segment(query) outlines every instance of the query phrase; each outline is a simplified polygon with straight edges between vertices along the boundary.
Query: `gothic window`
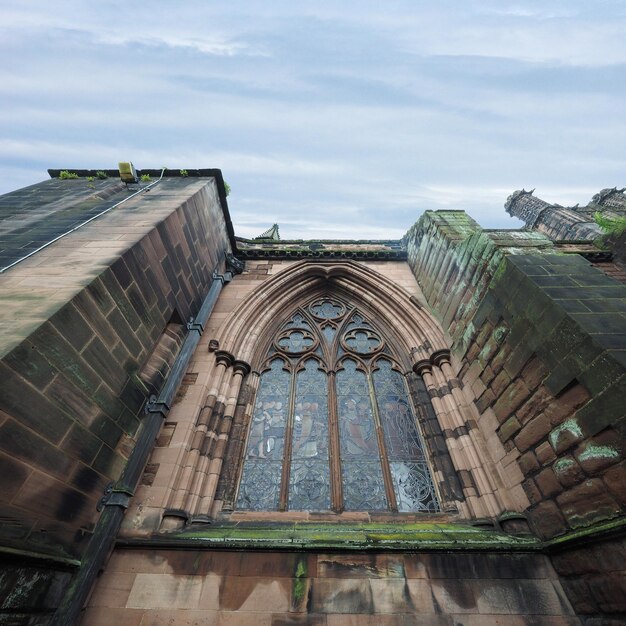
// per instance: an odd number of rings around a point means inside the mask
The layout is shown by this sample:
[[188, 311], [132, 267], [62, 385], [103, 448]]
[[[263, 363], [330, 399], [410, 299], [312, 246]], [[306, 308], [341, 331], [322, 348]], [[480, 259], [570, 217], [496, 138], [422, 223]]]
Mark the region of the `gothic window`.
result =
[[299, 511], [365, 511], [436, 512], [439, 507], [406, 381], [388, 341], [359, 311], [337, 300], [323, 298], [298, 311], [283, 325], [273, 340], [263, 367], [250, 424], [236, 506], [239, 510], [268, 511], [294, 510]]

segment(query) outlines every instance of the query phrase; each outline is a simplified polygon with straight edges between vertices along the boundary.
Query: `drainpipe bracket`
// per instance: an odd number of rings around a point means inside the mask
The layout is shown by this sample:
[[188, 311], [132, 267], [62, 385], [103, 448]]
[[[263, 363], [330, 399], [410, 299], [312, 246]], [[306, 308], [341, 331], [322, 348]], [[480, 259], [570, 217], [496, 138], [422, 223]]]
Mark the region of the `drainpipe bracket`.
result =
[[197, 331], [201, 336], [204, 330], [204, 329], [203, 325], [194, 321], [194, 317], [191, 317], [189, 321], [186, 326], [188, 331]]
[[159, 413], [165, 418], [169, 412], [170, 406], [166, 403], [162, 401], [159, 401], [156, 395], [151, 395], [146, 403], [144, 410], [145, 414]]
[[214, 271], [212, 275], [213, 282], [214, 281], [219, 280], [222, 284], [222, 285], [226, 284], [227, 281], [224, 275], [220, 274], [216, 271]]
[[106, 487], [103, 494], [96, 507], [97, 511], [102, 511], [105, 506], [118, 506], [124, 509], [128, 509], [130, 498], [133, 494], [125, 490], [118, 490], [114, 488], [114, 483], [110, 482]]

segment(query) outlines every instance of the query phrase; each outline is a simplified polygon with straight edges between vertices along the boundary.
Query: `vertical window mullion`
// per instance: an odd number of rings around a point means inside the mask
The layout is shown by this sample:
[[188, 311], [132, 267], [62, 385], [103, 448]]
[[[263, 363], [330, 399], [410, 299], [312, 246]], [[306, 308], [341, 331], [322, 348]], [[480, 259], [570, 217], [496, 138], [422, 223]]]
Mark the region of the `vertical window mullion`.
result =
[[288, 502], [289, 480], [291, 465], [291, 461], [293, 442], [293, 424], [295, 404], [295, 399], [297, 379], [297, 373], [296, 368], [292, 368], [291, 374], [288, 413], [285, 430], [283, 468], [281, 479], [279, 502], [279, 510], [283, 511], [287, 510]]
[[369, 393], [375, 423], [382, 468], [383, 476], [389, 507], [394, 513], [398, 510], [390, 467], [386, 447], [379, 411], [377, 399], [372, 379], [371, 373], [367, 373], [367, 378]]
[[333, 371], [328, 373], [328, 394], [329, 416], [330, 474], [331, 476], [331, 508], [337, 512], [343, 512], [343, 491], [341, 477], [341, 466], [338, 419], [337, 414], [336, 377], [336, 373]]

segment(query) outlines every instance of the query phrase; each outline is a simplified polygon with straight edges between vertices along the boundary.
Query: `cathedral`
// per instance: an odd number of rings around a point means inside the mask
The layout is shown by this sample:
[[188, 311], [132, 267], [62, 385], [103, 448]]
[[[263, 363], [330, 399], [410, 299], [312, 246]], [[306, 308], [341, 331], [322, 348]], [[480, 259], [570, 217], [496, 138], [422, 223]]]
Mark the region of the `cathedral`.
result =
[[[249, 626], [559, 626], [619, 624], [626, 620], [626, 253], [626, 196], [623, 189], [603, 189], [585, 207], [552, 205], [526, 189], [511, 193], [504, 208], [526, 224], [521, 230], [484, 229], [462, 210], [425, 211], [401, 240], [282, 240], [278, 224], [251, 240], [236, 236], [229, 216], [226, 186], [218, 169], [140, 170], [121, 162], [119, 170], [49, 170], [50, 179], [0, 197], [1, 374], [0, 379], [0, 625]], [[607, 236], [598, 224], [616, 226]]]

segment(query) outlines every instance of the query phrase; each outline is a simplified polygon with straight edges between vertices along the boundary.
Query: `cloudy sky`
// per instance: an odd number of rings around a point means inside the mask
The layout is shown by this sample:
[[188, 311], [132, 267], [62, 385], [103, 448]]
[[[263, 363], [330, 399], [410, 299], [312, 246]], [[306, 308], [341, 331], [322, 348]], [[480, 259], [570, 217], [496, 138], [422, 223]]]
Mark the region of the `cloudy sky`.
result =
[[219, 167], [232, 188], [229, 203], [237, 234], [252, 237], [278, 221], [283, 238], [399, 238], [425, 209], [462, 208], [486, 227], [517, 227], [503, 210], [503, 202], [513, 189], [536, 187], [539, 197], [564, 204], [585, 203], [602, 187], [626, 184], [626, 0], [579, 0], [515, 2], [504, 0], [389, 0], [385, 2], [189, 1], [185, 2], [0, 0], [0, 194], [46, 178], [46, 168], [113, 168], [119, 160], [132, 160], [138, 168]]

